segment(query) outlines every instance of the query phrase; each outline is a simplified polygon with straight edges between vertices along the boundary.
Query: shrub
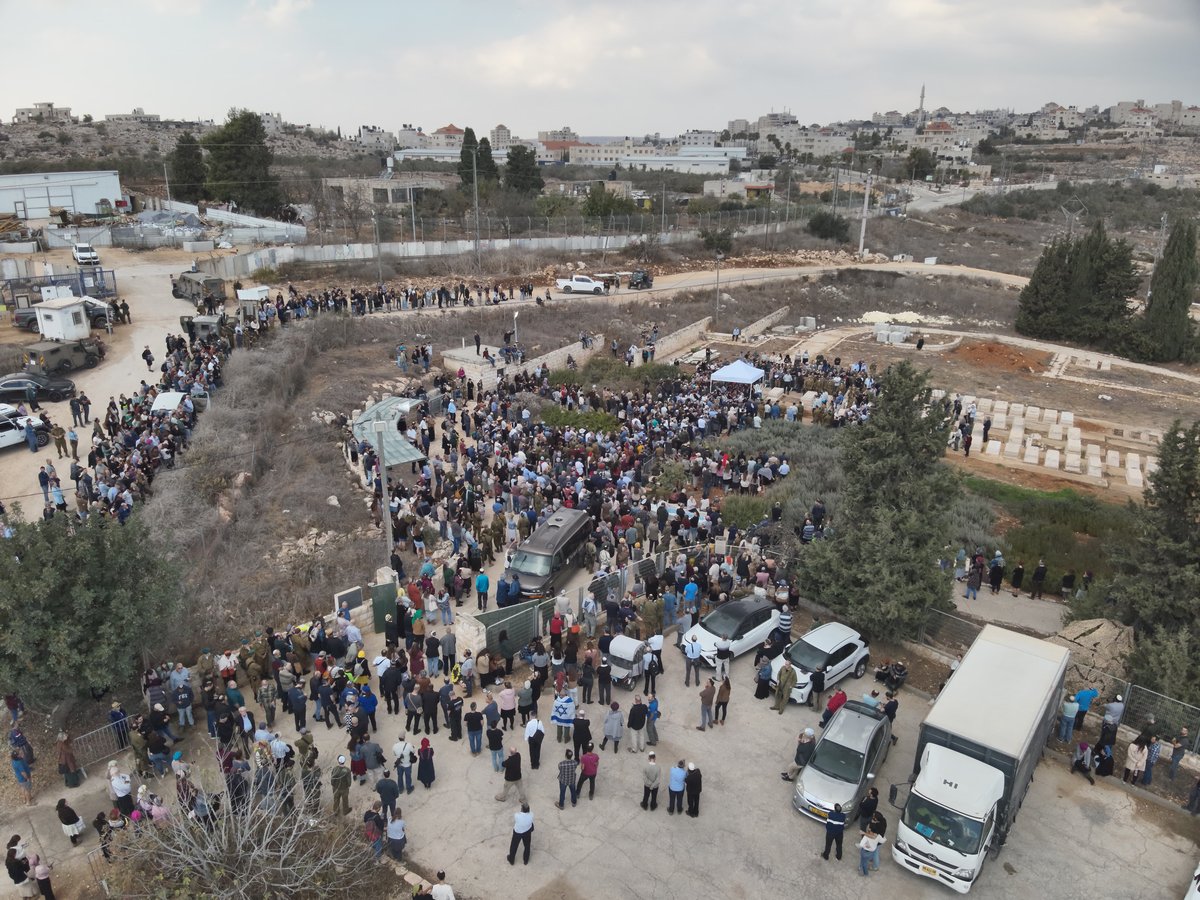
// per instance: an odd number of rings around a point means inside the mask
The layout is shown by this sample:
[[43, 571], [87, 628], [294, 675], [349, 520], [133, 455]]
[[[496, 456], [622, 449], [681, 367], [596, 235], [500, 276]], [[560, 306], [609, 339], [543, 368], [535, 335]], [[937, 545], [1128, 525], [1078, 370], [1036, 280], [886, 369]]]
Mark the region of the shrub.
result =
[[545, 424], [558, 428], [573, 428], [582, 430], [602, 432], [609, 432], [617, 430], [620, 426], [619, 420], [614, 416], [607, 413], [594, 411], [585, 412], [570, 410], [560, 406], [551, 406], [542, 411], [541, 419]]
[[809, 219], [807, 227], [809, 232], [819, 238], [845, 243], [849, 242], [850, 238], [849, 223], [846, 218], [831, 212], [823, 210], [816, 213]]

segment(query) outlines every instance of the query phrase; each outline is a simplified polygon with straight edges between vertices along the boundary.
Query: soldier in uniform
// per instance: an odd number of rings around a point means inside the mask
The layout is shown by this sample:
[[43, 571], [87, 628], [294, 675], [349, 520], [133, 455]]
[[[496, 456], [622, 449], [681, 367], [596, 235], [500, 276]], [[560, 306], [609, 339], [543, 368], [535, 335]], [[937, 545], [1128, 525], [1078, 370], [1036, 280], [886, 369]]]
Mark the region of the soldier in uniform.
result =
[[344, 815], [350, 812], [348, 797], [352, 778], [350, 770], [346, 765], [346, 758], [343, 754], [337, 757], [337, 765], [331, 770], [331, 787], [333, 795], [333, 813], [340, 815]]
[[206, 647], [202, 651], [200, 656], [195, 666], [199, 676], [200, 683], [214, 680], [215, 668], [215, 663], [210, 649]]

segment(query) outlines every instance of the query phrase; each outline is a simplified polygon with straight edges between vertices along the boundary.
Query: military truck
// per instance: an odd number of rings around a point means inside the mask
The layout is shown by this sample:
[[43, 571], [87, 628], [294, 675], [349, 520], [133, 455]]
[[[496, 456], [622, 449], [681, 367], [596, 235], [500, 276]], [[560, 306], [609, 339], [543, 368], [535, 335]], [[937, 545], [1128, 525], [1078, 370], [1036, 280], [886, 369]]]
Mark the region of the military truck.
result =
[[203, 302], [206, 296], [212, 296], [219, 304], [224, 302], [227, 298], [227, 293], [225, 281], [218, 277], [201, 272], [186, 271], [171, 279], [173, 297], [190, 301], [199, 308], [203, 308]]
[[628, 288], [636, 290], [652, 288], [653, 282], [653, 277], [648, 271], [639, 269], [632, 272], [629, 277], [628, 282]]
[[62, 374], [76, 369], [93, 368], [105, 357], [106, 348], [101, 340], [94, 338], [85, 338], [72, 341], [41, 341], [25, 345], [22, 349], [22, 362], [28, 368], [31, 364], [47, 374]]

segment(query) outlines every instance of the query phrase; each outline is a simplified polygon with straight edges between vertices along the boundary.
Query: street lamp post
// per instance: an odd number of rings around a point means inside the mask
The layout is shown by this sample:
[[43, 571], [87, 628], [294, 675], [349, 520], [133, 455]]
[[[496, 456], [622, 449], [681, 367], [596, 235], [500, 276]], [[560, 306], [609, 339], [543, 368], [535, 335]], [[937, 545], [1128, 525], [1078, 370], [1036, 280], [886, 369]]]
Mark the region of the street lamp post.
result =
[[390, 504], [390, 497], [388, 487], [388, 473], [385, 452], [385, 435], [389, 423], [382, 420], [377, 420], [372, 423], [376, 439], [381, 489], [381, 517], [385, 539], [385, 564], [390, 567], [393, 544]]
[[377, 269], [378, 283], [381, 289], [383, 283], [380, 250], [380, 245], [378, 223], [378, 213], [376, 210], [372, 215], [373, 220], [375, 244], [375, 254], [377, 262]]

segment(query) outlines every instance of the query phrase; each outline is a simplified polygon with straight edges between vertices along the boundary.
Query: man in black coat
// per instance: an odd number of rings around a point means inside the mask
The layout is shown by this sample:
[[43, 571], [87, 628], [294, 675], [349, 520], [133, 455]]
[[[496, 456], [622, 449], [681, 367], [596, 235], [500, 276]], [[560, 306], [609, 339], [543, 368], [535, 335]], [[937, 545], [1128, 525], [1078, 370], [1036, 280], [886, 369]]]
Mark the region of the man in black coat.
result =
[[687, 803], [687, 815], [691, 817], [698, 817], [699, 813], [700, 796], [702, 788], [702, 774], [694, 762], [688, 764], [688, 772], [685, 778], [685, 787]]

